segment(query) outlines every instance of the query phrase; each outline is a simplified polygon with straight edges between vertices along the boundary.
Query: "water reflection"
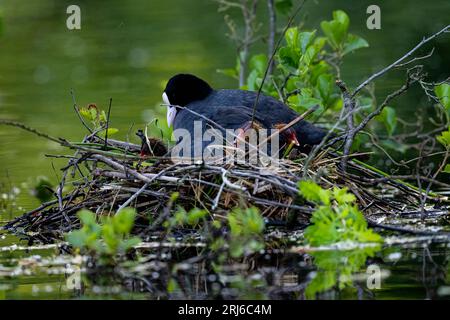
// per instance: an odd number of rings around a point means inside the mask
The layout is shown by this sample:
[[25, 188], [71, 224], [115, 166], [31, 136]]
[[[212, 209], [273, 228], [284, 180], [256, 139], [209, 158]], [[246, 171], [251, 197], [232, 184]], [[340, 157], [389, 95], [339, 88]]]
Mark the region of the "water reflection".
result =
[[89, 257], [75, 256], [64, 254], [64, 245], [52, 245], [31, 247], [14, 245], [3, 246], [0, 255], [0, 297], [4, 299], [27, 298], [42, 298], [59, 299], [63, 298], [180, 299], [331, 299], [391, 299], [395, 298], [418, 299], [440, 299], [449, 297], [449, 278], [450, 272], [448, 246], [443, 244], [430, 245], [426, 241], [412, 244], [383, 247], [378, 246], [354, 248], [350, 250], [319, 250], [296, 254], [278, 250], [268, 251], [245, 261], [222, 266], [220, 273], [215, 273], [207, 263], [183, 258], [196, 251], [191, 249], [181, 250], [144, 244], [135, 257], [112, 268], [100, 268]]
[[356, 274], [360, 272], [368, 273], [359, 280], [361, 286], [370, 289], [380, 289], [381, 279], [387, 275], [381, 273], [380, 266], [375, 264], [367, 266], [366, 263], [367, 259], [375, 256], [375, 254], [381, 250], [381, 245], [358, 247], [350, 250], [332, 250], [314, 251], [310, 253], [318, 270], [312, 273], [312, 279], [306, 287], [305, 294], [308, 299], [313, 299], [334, 287], [340, 291], [348, 289], [360, 289], [355, 286], [354, 278]]

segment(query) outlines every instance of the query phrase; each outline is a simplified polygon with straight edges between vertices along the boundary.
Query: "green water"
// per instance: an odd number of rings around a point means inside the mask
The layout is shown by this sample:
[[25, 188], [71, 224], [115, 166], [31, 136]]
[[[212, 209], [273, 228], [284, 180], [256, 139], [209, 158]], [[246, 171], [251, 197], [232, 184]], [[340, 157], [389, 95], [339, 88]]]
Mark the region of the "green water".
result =
[[[74, 90], [77, 103], [82, 106], [93, 102], [106, 108], [110, 97], [113, 101], [111, 126], [121, 129], [116, 138], [125, 139], [129, 126], [140, 127], [155, 117], [160, 117], [164, 123], [165, 109], [159, 105], [163, 85], [171, 75], [181, 72], [190, 72], [205, 78], [216, 87], [237, 87], [235, 82], [217, 73], [216, 69], [234, 66], [235, 50], [233, 43], [224, 36], [227, 31], [222, 14], [217, 12], [217, 4], [210, 0], [120, 1], [75, 1], [81, 8], [83, 29], [71, 31], [66, 28], [66, 9], [73, 1], [40, 0], [32, 2], [1, 0], [0, 12], [3, 22], [3, 33], [0, 37], [0, 118], [19, 121], [55, 136], [77, 141], [82, 139], [84, 132], [73, 110], [70, 89]], [[343, 78], [351, 86], [357, 84], [370, 74], [395, 60], [424, 36], [436, 31], [449, 23], [450, 4], [449, 0], [437, 0], [425, 3], [418, 1], [379, 1], [382, 11], [382, 29], [371, 31], [365, 27], [367, 7], [372, 1], [309, 1], [299, 19], [309, 28], [318, 28], [319, 21], [330, 18], [332, 10], [345, 9], [352, 21], [351, 31], [367, 39], [371, 47], [348, 57], [343, 69]], [[55, 183], [66, 160], [46, 158], [45, 154], [60, 154], [66, 152], [55, 144], [15, 128], [0, 126], [0, 181], [5, 189], [20, 185], [40, 175], [46, 176]], [[0, 279], [0, 298], [57, 298], [70, 297], [71, 293], [61, 289], [65, 282], [58, 276], [21, 277], [11, 280], [5, 287]], [[394, 267], [390, 278], [393, 284], [387, 296], [426, 298], [430, 284], [411, 271], [423, 266], [419, 258], [406, 259], [404, 267]], [[427, 69], [433, 78], [442, 79], [449, 71], [450, 42], [448, 37], [435, 42], [435, 55], [427, 64]], [[13, 209], [0, 216], [0, 223], [36, 206], [40, 203], [22, 187]], [[407, 121], [415, 114], [410, 110], [426, 103], [419, 91], [413, 89], [407, 96], [398, 100], [398, 111]], [[395, 72], [377, 83], [380, 96], [395, 89], [404, 79], [404, 72]], [[17, 243], [18, 239], [10, 235], [0, 239], [0, 247]], [[446, 269], [446, 255], [440, 248], [430, 255], [437, 255]], [[13, 258], [0, 252], [0, 266], [8, 263]], [[263, 43], [256, 43], [254, 53], [264, 49]], [[137, 141], [132, 133], [131, 141]]]

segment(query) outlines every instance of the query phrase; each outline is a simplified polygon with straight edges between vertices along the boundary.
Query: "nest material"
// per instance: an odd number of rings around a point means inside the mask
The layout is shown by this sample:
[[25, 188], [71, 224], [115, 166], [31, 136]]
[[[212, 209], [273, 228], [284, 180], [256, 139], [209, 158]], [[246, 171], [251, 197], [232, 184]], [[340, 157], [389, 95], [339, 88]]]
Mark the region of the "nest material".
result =
[[[384, 212], [404, 212], [416, 210], [420, 193], [413, 188], [385, 177], [376, 172], [350, 161], [345, 174], [339, 170], [340, 157], [324, 152], [313, 160], [305, 174], [303, 166], [305, 155], [300, 155], [296, 160], [282, 159], [277, 167], [265, 167], [231, 164], [222, 166], [202, 163], [196, 164], [174, 163], [168, 158], [155, 153], [142, 160], [142, 147], [131, 143], [109, 139], [106, 146], [115, 153], [105, 151], [101, 148], [78, 148], [67, 166], [63, 168], [64, 176], [59, 188], [65, 185], [65, 178], [70, 172], [73, 178], [78, 171], [80, 177], [70, 184], [73, 189], [65, 195], [58, 191], [56, 200], [46, 203], [6, 224], [4, 228], [18, 233], [32, 241], [48, 243], [62, 238], [64, 233], [80, 226], [76, 213], [82, 209], [88, 209], [100, 215], [109, 215], [126, 206], [135, 207], [139, 213], [134, 232], [146, 238], [154, 237], [163, 222], [181, 205], [187, 210], [197, 207], [208, 210], [212, 218], [219, 219], [224, 218], [229, 211], [238, 206], [257, 206], [263, 215], [270, 220], [301, 226], [307, 225], [314, 208], [314, 204], [309, 203], [298, 196], [298, 182], [302, 179], [313, 179], [324, 187], [329, 188], [334, 186], [347, 187], [356, 195], [359, 206], [367, 216]], [[162, 142], [155, 139], [149, 139], [149, 148], [164, 154], [167, 150]], [[94, 144], [106, 143], [95, 135], [89, 137], [84, 141]], [[170, 197], [176, 191], [179, 195], [176, 206], [171, 204]]]

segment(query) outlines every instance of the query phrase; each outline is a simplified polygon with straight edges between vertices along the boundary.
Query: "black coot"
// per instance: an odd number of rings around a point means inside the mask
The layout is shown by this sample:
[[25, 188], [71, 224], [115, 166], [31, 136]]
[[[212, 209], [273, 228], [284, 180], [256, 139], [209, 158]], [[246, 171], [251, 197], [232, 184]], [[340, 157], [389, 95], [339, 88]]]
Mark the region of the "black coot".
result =
[[[203, 123], [203, 129], [208, 125], [214, 127], [213, 122], [226, 129], [235, 129], [242, 128], [247, 122], [252, 120], [254, 102], [257, 96], [256, 92], [240, 90], [230, 90], [226, 89], [216, 90], [212, 89], [207, 82], [193, 75], [187, 74], [178, 74], [169, 80], [163, 94], [163, 99], [167, 106], [167, 120], [169, 126], [173, 125], [174, 129], [185, 129], [193, 133], [194, 121], [199, 120]], [[299, 116], [299, 115], [283, 103], [272, 97], [260, 94], [253, 119], [266, 128], [275, 128], [281, 124], [287, 124]], [[312, 146], [320, 143], [327, 133], [323, 130], [306, 121], [302, 120], [292, 127], [295, 131], [295, 136], [302, 151], [308, 151]], [[209, 119], [209, 125], [205, 118]]]

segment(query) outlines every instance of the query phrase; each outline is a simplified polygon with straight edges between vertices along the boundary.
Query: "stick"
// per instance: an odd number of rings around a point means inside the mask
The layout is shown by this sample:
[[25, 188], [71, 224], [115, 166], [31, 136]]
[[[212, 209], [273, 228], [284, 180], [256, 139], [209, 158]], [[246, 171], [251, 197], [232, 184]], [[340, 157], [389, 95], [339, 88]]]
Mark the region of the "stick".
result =
[[390, 70], [396, 67], [409, 57], [416, 51], [425, 44], [429, 42], [444, 33], [448, 33], [450, 29], [450, 25], [447, 26], [427, 38], [423, 38], [422, 41], [409, 51], [403, 56], [388, 66], [374, 74], [367, 79], [358, 86], [354, 91], [352, 95], [352, 98], [362, 90], [366, 86], [371, 82], [376, 79], [388, 72]]
[[346, 113], [347, 119], [347, 135], [345, 141], [344, 149], [343, 153], [343, 157], [341, 161], [341, 165], [344, 173], [346, 170], [348, 159], [353, 142], [353, 140], [356, 134], [354, 126], [354, 117], [353, 117], [355, 106], [355, 102], [352, 98], [345, 85], [341, 80], [337, 80], [336, 85], [338, 86], [342, 93], [344, 106], [343, 107]]
[[[274, 0], [267, 0], [268, 9], [269, 15], [269, 26], [268, 47], [268, 56], [269, 56], [273, 53], [275, 44], [276, 26], [276, 14], [274, 6]], [[268, 74], [271, 75], [273, 71], [274, 61], [270, 61], [268, 65]], [[282, 97], [281, 94], [280, 97]]]
[[107, 115], [106, 124], [105, 136], [104, 149], [107, 150], [108, 132], [109, 127], [110, 115], [112, 104], [112, 98], [110, 98], [109, 102], [109, 106]]
[[91, 133], [94, 131], [86, 124], [86, 123], [80, 113], [76, 102], [74, 92], [72, 88], [71, 90], [71, 94], [73, 102], [73, 107], [79, 119], [85, 128]]
[[64, 140], [51, 136], [26, 125], [18, 122], [8, 120], [0, 119], [0, 124], [7, 125], [20, 128], [24, 130], [32, 133], [36, 135], [47, 139], [57, 143], [61, 145]]
[[297, 15], [303, 7], [307, 0], [303, 0], [301, 4], [298, 7], [293, 14], [289, 19], [288, 22], [279, 38], [277, 43], [271, 55], [263, 77], [257, 93], [257, 95], [253, 106], [252, 117], [252, 126], [253, 124], [256, 111], [256, 107], [258, 103], [261, 92], [269, 71], [269, 67], [272, 63], [276, 53], [287, 31], [291, 25]]

